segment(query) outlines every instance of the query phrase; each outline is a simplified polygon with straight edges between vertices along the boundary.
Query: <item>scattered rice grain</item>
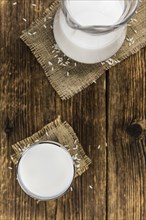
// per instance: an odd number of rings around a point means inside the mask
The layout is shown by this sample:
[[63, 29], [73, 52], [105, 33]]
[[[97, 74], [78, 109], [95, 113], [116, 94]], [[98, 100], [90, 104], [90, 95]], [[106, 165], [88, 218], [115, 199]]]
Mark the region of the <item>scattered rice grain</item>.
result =
[[68, 61], [66, 61], [65, 64], [68, 65]]
[[63, 58], [59, 57], [58, 58], [58, 63], [61, 63], [63, 60]]
[[90, 189], [94, 189], [93, 188], [90, 184], [89, 187]]
[[79, 168], [80, 166], [80, 164], [77, 164], [76, 167]]
[[19, 148], [17, 149], [21, 152], [22, 151], [21, 148]]
[[47, 131], [45, 132], [48, 137], [48, 132]]
[[78, 141], [77, 138], [74, 142], [75, 145]]
[[37, 140], [36, 138], [35, 142], [39, 142], [38, 138]]
[[67, 145], [63, 145], [67, 148], [70, 146]]
[[13, 6], [17, 5], [17, 2], [13, 2]]
[[52, 62], [48, 61], [48, 64], [52, 66], [53, 65]]
[[73, 148], [73, 150], [77, 150], [78, 149], [78, 145], [77, 144], [75, 148]]
[[36, 203], [39, 204], [41, 200], [37, 200]]
[[24, 17], [23, 20], [25, 23], [27, 21]]

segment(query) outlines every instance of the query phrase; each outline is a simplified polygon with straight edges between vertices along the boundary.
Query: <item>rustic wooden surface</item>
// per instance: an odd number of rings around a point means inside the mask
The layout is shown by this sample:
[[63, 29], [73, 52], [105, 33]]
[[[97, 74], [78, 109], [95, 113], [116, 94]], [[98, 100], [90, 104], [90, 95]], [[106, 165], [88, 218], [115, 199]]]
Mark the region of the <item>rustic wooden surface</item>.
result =
[[[0, 165], [1, 169], [0, 176], [0, 220], [145, 220], [146, 216], [144, 199], [146, 195], [145, 186], [145, 161], [144, 156], [145, 144], [144, 140], [138, 141], [128, 135], [126, 131], [127, 126], [134, 120], [138, 120], [145, 119], [145, 103], [146, 99], [145, 82], [145, 62], [146, 58], [144, 49], [129, 58], [106, 73], [94, 84], [68, 101], [61, 101], [56, 93], [47, 80], [40, 66], [30, 51], [19, 38], [22, 30], [29, 26], [31, 22], [41, 15], [44, 10], [48, 5], [49, 0], [16, 0], [17, 5], [11, 4], [16, 1], [2, 0], [0, 2]], [[78, 136], [86, 152], [91, 158], [93, 162], [88, 171], [82, 176], [76, 179], [73, 185], [73, 192], [69, 192], [61, 198], [55, 201], [37, 203], [22, 192], [16, 180], [16, 169], [10, 161], [10, 156], [13, 152], [11, 146], [14, 143], [30, 135], [58, 116], [61, 115], [63, 120], [67, 120], [72, 125]], [[26, 22], [22, 21], [24, 17], [28, 20]], [[13, 170], [8, 169], [9, 166], [13, 166]], [[93, 185], [93, 189], [89, 189], [89, 185]], [[32, 3], [38, 5], [33, 8]]]

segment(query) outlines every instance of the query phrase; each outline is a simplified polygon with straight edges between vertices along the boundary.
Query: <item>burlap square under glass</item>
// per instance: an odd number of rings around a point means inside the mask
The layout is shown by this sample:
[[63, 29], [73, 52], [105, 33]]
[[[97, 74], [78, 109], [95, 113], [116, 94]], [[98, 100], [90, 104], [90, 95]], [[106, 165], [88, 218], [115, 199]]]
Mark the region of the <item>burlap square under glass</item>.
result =
[[20, 141], [13, 145], [12, 146], [15, 152], [15, 154], [13, 154], [11, 158], [16, 166], [18, 162], [21, 157], [21, 154], [26, 150], [33, 144], [41, 141], [48, 140], [57, 142], [61, 144], [66, 147], [69, 152], [74, 160], [75, 166], [75, 177], [82, 174], [83, 173], [87, 170], [91, 162], [89, 158], [85, 153], [75, 133], [70, 125], [66, 122], [61, 122], [60, 117], [54, 121], [45, 126], [40, 130], [31, 136]]

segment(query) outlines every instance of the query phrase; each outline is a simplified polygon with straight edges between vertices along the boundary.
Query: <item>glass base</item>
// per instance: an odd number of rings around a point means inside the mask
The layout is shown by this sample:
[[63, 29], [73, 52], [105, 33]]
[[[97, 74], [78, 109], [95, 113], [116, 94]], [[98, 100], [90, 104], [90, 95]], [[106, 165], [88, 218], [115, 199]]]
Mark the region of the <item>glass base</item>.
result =
[[92, 34], [88, 33], [78, 30], [70, 28], [66, 21], [65, 17], [61, 9], [59, 9], [56, 14], [54, 20], [53, 29], [54, 35], [56, 42], [61, 50], [62, 50], [64, 54], [76, 61], [83, 63], [90, 64], [101, 62], [106, 60], [115, 54], [119, 49], [122, 45], [124, 41], [126, 36], [127, 26], [125, 25], [109, 33], [97, 34]]

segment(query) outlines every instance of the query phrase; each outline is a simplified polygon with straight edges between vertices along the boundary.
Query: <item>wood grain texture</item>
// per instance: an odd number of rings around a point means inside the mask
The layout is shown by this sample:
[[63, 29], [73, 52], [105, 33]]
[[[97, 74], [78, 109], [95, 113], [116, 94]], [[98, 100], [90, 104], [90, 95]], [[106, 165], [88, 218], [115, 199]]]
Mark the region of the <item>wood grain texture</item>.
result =
[[145, 119], [146, 109], [145, 100], [145, 60], [144, 49], [138, 53], [111, 70], [108, 79], [108, 101], [108, 141], [109, 145], [108, 152], [108, 216], [109, 219], [145, 219], [144, 212], [144, 192], [143, 190], [145, 186], [145, 167], [144, 150], [144, 146], [137, 144], [138, 140], [136, 140], [127, 135], [126, 129], [131, 122], [135, 120], [140, 120]]
[[[16, 1], [0, 0], [0, 34], [1, 38], [0, 43], [0, 165], [1, 169], [0, 180], [0, 220], [146, 220], [145, 202], [145, 167], [144, 154], [145, 140], [136, 140], [128, 135], [126, 131], [127, 126], [134, 120], [141, 120], [145, 119], [145, 103], [146, 99], [145, 92], [145, 62], [146, 58], [144, 49], [135, 55], [127, 59], [106, 73], [94, 84], [68, 101], [61, 101], [60, 99], [47, 80], [40, 66], [30, 51], [19, 38], [21, 31], [30, 25], [30, 23], [40, 16], [51, 1], [45, 0], [38, 0], [34, 1], [30, 0], [17, 1], [17, 5], [11, 4]], [[32, 134], [54, 119], [61, 114], [62, 120], [66, 120], [72, 125], [82, 144], [86, 153], [92, 158], [92, 164], [87, 172], [80, 177], [76, 179], [73, 185], [73, 192], [69, 191], [66, 195], [55, 201], [37, 203], [22, 192], [16, 180], [16, 169], [10, 161], [10, 156], [12, 153], [11, 145], [20, 140]], [[13, 167], [13, 170], [8, 169], [9, 165]], [[32, 7], [32, 3], [36, 3], [36, 7]], [[93, 190], [89, 188], [89, 185], [93, 186]], [[27, 18], [25, 23], [22, 18]], [[106, 141], [108, 145], [106, 148]]]

